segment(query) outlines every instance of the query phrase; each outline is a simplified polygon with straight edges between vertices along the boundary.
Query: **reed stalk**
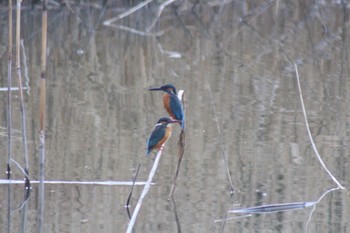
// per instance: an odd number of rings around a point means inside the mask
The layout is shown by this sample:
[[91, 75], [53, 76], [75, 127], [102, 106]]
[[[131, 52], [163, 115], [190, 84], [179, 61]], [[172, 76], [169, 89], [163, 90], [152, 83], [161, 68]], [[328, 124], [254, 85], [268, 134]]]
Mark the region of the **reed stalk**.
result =
[[8, 143], [8, 149], [7, 170], [7, 179], [11, 179], [11, 168], [10, 163], [11, 165], [12, 151], [12, 94], [11, 90], [12, 82], [12, 33], [12, 0], [9, 0], [9, 8], [8, 25], [9, 29], [8, 36], [8, 58], [7, 79], [7, 83], [8, 87], [7, 92], [7, 127], [8, 139], [7, 137]]
[[[7, 118], [8, 148], [7, 169], [6, 171], [7, 175], [7, 179], [10, 180], [11, 176], [11, 169], [12, 147], [12, 97], [11, 93], [12, 79], [12, 0], [7, 1], [9, 5], [8, 26], [9, 30], [8, 35], [8, 58], [7, 83], [8, 87], [7, 98]], [[11, 182], [9, 182], [7, 192], [7, 233], [11, 233], [11, 199], [12, 189]]]
[[138, 214], [142, 205], [143, 201], [149, 190], [154, 176], [159, 164], [159, 163], [162, 153], [164, 146], [164, 144], [159, 150], [157, 154], [151, 170], [148, 177], [147, 181], [143, 189], [137, 204], [135, 208], [130, 221], [128, 225], [127, 231], [125, 232], [130, 233], [133, 231], [133, 230]]
[[22, 134], [23, 152], [25, 164], [24, 172], [25, 178], [25, 183], [24, 204], [22, 207], [22, 217], [21, 232], [26, 232], [26, 212], [27, 200], [29, 196], [30, 188], [29, 170], [28, 159], [28, 150], [26, 132], [26, 114], [24, 100], [23, 96], [22, 79], [21, 75], [20, 52], [20, 43], [21, 33], [20, 35], [21, 27], [21, 4], [22, 0], [17, 0], [16, 9], [16, 67], [18, 82], [19, 93], [20, 101], [20, 105], [22, 129]]
[[43, 232], [44, 215], [44, 202], [45, 198], [44, 191], [44, 185], [45, 163], [45, 124], [44, 126], [45, 118], [46, 94], [46, 57], [47, 35], [47, 0], [43, 0], [42, 21], [42, 37], [41, 60], [41, 65], [40, 86], [39, 121], [40, 132], [39, 135], [39, 195], [38, 199], [39, 203], [38, 212], [38, 232], [41, 233]]
[[[178, 144], [178, 161], [173, 180], [173, 182], [169, 196], [168, 200], [169, 200], [173, 199], [173, 195], [176, 187], [178, 175], [180, 170], [181, 163], [183, 158], [185, 147], [185, 129], [183, 128], [179, 136]], [[185, 111], [184, 90], [180, 90], [178, 93], [178, 97], [182, 103], [183, 107], [184, 115], [185, 116], [186, 116]], [[183, 117], [185, 118], [183, 119], [185, 122], [186, 117]], [[183, 123], [184, 125], [186, 124], [184, 123]]]
[[26, 188], [29, 188], [30, 184], [30, 180], [28, 178], [29, 173], [28, 156], [28, 149], [26, 133], [26, 114], [24, 101], [23, 92], [20, 61], [20, 40], [21, 34], [20, 36], [21, 24], [21, 4], [22, 0], [17, 0], [16, 11], [16, 68], [18, 81], [19, 93], [20, 101], [20, 105], [22, 129], [22, 134], [23, 152], [25, 164], [25, 169], [24, 167], [26, 181], [25, 184], [26, 184]]

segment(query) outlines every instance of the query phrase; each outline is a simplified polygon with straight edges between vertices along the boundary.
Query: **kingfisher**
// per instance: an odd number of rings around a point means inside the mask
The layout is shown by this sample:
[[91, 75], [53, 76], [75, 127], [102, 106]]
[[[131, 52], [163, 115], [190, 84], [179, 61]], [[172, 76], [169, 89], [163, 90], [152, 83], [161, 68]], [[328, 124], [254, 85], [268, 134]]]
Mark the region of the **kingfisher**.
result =
[[171, 84], [167, 84], [160, 87], [150, 88], [147, 90], [154, 91], [164, 91], [165, 93], [163, 97], [163, 101], [164, 107], [170, 116], [174, 119], [179, 120], [179, 124], [181, 125], [182, 129], [184, 129], [184, 119], [183, 106], [181, 102], [177, 96], [177, 94], [175, 86]]
[[180, 122], [179, 120], [168, 118], [170, 117], [161, 117], [157, 122], [150, 136], [147, 141], [147, 151], [146, 156], [148, 156], [151, 152], [151, 151], [156, 149], [158, 150], [162, 149], [162, 148], [169, 138], [170, 138], [172, 130], [171, 124]]

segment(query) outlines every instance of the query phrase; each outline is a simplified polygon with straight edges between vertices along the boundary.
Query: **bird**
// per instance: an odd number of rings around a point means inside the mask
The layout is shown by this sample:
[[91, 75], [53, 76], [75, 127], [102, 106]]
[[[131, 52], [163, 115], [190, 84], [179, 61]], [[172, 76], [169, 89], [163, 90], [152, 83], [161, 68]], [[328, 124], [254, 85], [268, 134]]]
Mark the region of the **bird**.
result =
[[175, 86], [171, 84], [168, 84], [158, 87], [149, 88], [148, 90], [153, 91], [164, 91], [165, 93], [163, 97], [163, 101], [164, 107], [168, 113], [172, 118], [180, 121], [179, 123], [181, 126], [183, 130], [184, 128], [184, 117], [183, 106], [180, 100], [177, 96], [177, 94]]
[[170, 138], [172, 129], [171, 124], [179, 122], [179, 120], [168, 118], [170, 117], [163, 117], [159, 118], [152, 132], [147, 141], [147, 151], [146, 156], [148, 156], [152, 151], [157, 149], [158, 150], [162, 149], [162, 148], [169, 138]]

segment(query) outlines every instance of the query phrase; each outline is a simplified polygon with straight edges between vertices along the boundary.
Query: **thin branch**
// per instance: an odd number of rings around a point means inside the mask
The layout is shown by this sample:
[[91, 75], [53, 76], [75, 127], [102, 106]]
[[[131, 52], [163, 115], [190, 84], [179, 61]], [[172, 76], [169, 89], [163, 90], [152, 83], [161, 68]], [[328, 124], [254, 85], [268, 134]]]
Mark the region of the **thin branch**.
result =
[[157, 154], [148, 178], [146, 184], [143, 189], [141, 195], [135, 208], [130, 221], [128, 225], [127, 231], [125, 232], [130, 233], [133, 231], [134, 225], [136, 221], [139, 211], [142, 205], [143, 201], [149, 190], [154, 176], [159, 164], [159, 163], [162, 153], [164, 146], [164, 144], [159, 150]]
[[109, 25], [110, 27], [118, 29], [127, 31], [131, 33], [133, 33], [137, 35], [146, 36], [155, 37], [160, 36], [164, 34], [164, 31], [160, 31], [155, 33], [152, 33], [146, 32], [129, 27], [128, 27], [121, 25], [111, 25], [113, 24]]
[[304, 104], [301, 87], [300, 84], [299, 74], [298, 71], [297, 64], [294, 64], [297, 80], [298, 87], [300, 99], [306, 127], [310, 141], [312, 145], [312, 147], [315, 153], [317, 158], [324, 169], [331, 178], [337, 185], [339, 188], [344, 189], [345, 189], [332, 174], [327, 168], [320, 156], [317, 149], [315, 144], [310, 130], [308, 121]]
[[130, 219], [131, 219], [130, 208], [129, 210], [130, 205], [130, 201], [132, 196], [134, 185], [135, 187], [135, 183], [140, 169], [141, 164], [139, 164], [137, 169], [136, 172], [135, 176], [133, 177], [132, 186], [128, 197], [125, 206], [126, 207], [129, 218]]
[[174, 0], [168, 0], [164, 2], [159, 6], [156, 17], [154, 19], [152, 22], [152, 24], [148, 27], [146, 29], [147, 32], [151, 31], [160, 17], [161, 14], [165, 7], [170, 4], [176, 1]]
[[121, 14], [117, 16], [110, 19], [104, 21], [103, 24], [103, 25], [108, 26], [113, 23], [137, 11], [143, 7], [147, 5], [154, 0], [147, 0], [147, 1], [139, 3], [139, 4], [133, 7]]
[[207, 82], [209, 94], [210, 94], [211, 102], [214, 114], [215, 121], [216, 123], [219, 136], [221, 146], [222, 156], [223, 159], [225, 164], [227, 176], [229, 180], [230, 184], [231, 192], [232, 194], [234, 192], [234, 188], [232, 180], [231, 175], [228, 164], [227, 159], [227, 158], [223, 142], [223, 139], [219, 124], [219, 123], [215, 106], [214, 101], [209, 83]]
[[316, 203], [313, 207], [309, 215], [308, 221], [306, 223], [306, 231], [304, 232], [308, 232], [308, 227], [311, 221], [312, 216], [314, 212], [316, 209], [317, 204], [320, 203], [321, 200], [329, 193], [337, 190], [341, 188], [338, 185], [338, 187], [327, 190], [326, 192], [322, 194], [320, 198], [316, 201]]
[[30, 180], [29, 174], [27, 174], [23, 168], [16, 160], [12, 159], [11, 162], [11, 163], [15, 164], [20, 171], [21, 171], [26, 178], [26, 179]]
[[[214, 99], [212, 95], [211, 88], [209, 82], [207, 82], [209, 94], [210, 94], [211, 102], [217, 127], [218, 132], [221, 146], [222, 156], [223, 159], [225, 164], [227, 176], [229, 180], [230, 186], [230, 204], [231, 204], [233, 200], [234, 188], [233, 183], [230, 172], [226, 154], [223, 142], [223, 139], [219, 124], [219, 123], [215, 106], [214, 101]], [[219, 231], [223, 233], [226, 222], [226, 221], [223, 221], [221, 225], [221, 230]], [[228, 211], [226, 211], [226, 215], [225, 215], [224, 219], [227, 219], [228, 213]]]
[[181, 230], [181, 226], [177, 210], [176, 204], [174, 199], [172, 195], [170, 200], [171, 202], [172, 203], [174, 216], [177, 230], [178, 233], [179, 233], [183, 232]]

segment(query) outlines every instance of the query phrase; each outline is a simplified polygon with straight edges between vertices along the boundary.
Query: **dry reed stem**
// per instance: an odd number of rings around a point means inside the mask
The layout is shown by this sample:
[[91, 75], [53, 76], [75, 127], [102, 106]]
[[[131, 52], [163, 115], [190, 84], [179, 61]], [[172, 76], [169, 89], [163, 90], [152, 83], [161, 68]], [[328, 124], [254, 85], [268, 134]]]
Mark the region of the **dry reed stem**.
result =
[[[18, 82], [20, 100], [20, 104], [22, 129], [22, 140], [23, 146], [24, 152], [23, 150], [24, 155], [25, 167], [24, 172], [28, 175], [29, 168], [28, 161], [28, 149], [26, 133], [26, 114], [24, 101], [22, 83], [21, 71], [20, 60], [20, 40], [21, 34], [20, 36], [21, 24], [21, 0], [17, 0], [16, 13], [16, 66]], [[26, 184], [29, 184], [29, 180], [27, 180]], [[26, 179], [28, 179], [28, 176], [26, 176]]]
[[11, 179], [11, 168], [10, 163], [11, 165], [12, 151], [12, 94], [11, 90], [12, 84], [12, 0], [9, 0], [9, 10], [8, 25], [9, 29], [8, 42], [8, 57], [7, 78], [7, 131], [8, 149], [7, 170], [7, 179]]
[[[8, 88], [7, 113], [7, 118], [8, 148], [8, 155], [7, 168], [6, 172], [8, 181], [11, 177], [11, 169], [12, 145], [12, 139], [11, 135], [12, 131], [12, 99], [11, 95], [12, 77], [12, 0], [8, 0], [9, 5], [8, 8], [9, 8], [8, 25], [9, 29], [8, 42], [8, 65], [7, 76], [8, 74], [7, 81]], [[10, 180], [8, 186], [7, 193], [7, 233], [11, 233], [11, 198], [12, 188]]]
[[142, 205], [143, 201], [149, 190], [154, 176], [159, 164], [160, 159], [162, 154], [163, 149], [165, 145], [164, 143], [163, 145], [159, 150], [157, 154], [151, 170], [148, 177], [147, 181], [143, 189], [137, 204], [135, 208], [130, 221], [128, 225], [127, 231], [125, 232], [130, 233], [133, 231], [134, 225], [136, 221], [139, 211]]
[[44, 202], [45, 198], [44, 191], [44, 185], [45, 163], [45, 130], [44, 126], [45, 118], [46, 94], [46, 57], [47, 35], [47, 0], [43, 0], [42, 23], [42, 37], [41, 60], [41, 66], [40, 89], [40, 96], [39, 117], [40, 124], [39, 122], [40, 127], [39, 142], [39, 180], [40, 178], [38, 199], [39, 203], [38, 210], [38, 232], [41, 233], [43, 232], [44, 215]]
[[27, 92], [28, 96], [30, 92], [29, 81], [29, 77], [28, 72], [27, 59], [26, 55], [25, 50], [23, 39], [21, 39], [21, 43], [20, 41], [22, 52], [22, 61], [24, 68], [24, 78], [25, 82], [24, 83], [24, 87], [22, 87], [22, 90], [27, 90]]
[[298, 87], [300, 99], [306, 127], [311, 144], [313, 149], [315, 153], [317, 158], [324, 169], [331, 178], [337, 185], [340, 189], [345, 189], [332, 174], [328, 169], [324, 163], [317, 149], [315, 144], [310, 130], [306, 112], [303, 99], [302, 93], [299, 76], [298, 69], [296, 64], [294, 64], [297, 80]]
[[[185, 146], [185, 131], [183, 127], [179, 136], [178, 144], [178, 163], [176, 168], [175, 173], [173, 180], [173, 182], [169, 196], [168, 200], [174, 199], [173, 198], [173, 194], [175, 190], [177, 179], [180, 170], [180, 166], [183, 158]], [[186, 118], [185, 110], [184, 91], [182, 90], [181, 89], [178, 93], [178, 97], [182, 103], [183, 107], [184, 115], [184, 120], [183, 118], [184, 122]], [[185, 122], [183, 124], [185, 127]]]
[[[26, 215], [27, 209], [27, 201], [29, 196], [30, 188], [30, 180], [28, 175], [29, 171], [28, 162], [28, 151], [27, 138], [26, 115], [23, 94], [22, 82], [21, 71], [21, 51], [20, 47], [21, 31], [21, 4], [22, 0], [17, 0], [16, 11], [16, 64], [18, 83], [20, 102], [20, 107], [22, 119], [22, 133], [23, 153], [25, 164], [25, 168], [21, 170], [25, 176], [25, 189], [23, 205], [19, 208], [22, 209], [22, 220], [20, 230], [24, 233], [26, 230], [26, 225], [27, 217], [26, 219], [27, 213]], [[21, 167], [17, 162], [17, 166], [21, 169]]]

